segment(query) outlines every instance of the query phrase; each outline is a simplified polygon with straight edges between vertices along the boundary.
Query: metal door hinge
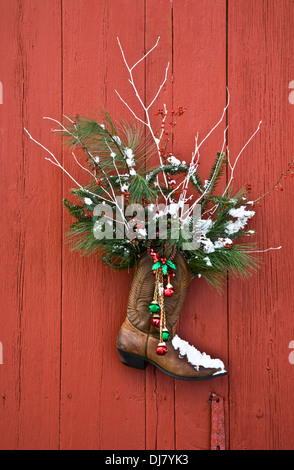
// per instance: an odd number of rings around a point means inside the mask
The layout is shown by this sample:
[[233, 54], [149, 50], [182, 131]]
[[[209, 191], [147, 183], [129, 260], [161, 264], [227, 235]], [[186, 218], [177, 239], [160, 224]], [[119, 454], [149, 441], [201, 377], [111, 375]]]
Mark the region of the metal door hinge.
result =
[[210, 395], [211, 411], [211, 450], [225, 450], [225, 431], [224, 408], [224, 399], [219, 395], [213, 393]]

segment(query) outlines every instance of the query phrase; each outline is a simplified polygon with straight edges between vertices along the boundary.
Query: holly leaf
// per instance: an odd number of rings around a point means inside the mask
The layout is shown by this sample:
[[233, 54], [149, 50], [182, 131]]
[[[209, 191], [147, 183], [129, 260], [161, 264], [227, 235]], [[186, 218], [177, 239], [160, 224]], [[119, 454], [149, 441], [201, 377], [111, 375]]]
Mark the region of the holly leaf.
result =
[[162, 271], [164, 275], [166, 275], [168, 271], [168, 268], [166, 264], [165, 263], [162, 267]]
[[161, 264], [158, 260], [155, 264], [154, 263], [151, 269], [153, 270], [156, 270], [160, 268]]
[[172, 261], [168, 260], [167, 260], [166, 264], [168, 264], [172, 269], [176, 269], [176, 267], [174, 263]]

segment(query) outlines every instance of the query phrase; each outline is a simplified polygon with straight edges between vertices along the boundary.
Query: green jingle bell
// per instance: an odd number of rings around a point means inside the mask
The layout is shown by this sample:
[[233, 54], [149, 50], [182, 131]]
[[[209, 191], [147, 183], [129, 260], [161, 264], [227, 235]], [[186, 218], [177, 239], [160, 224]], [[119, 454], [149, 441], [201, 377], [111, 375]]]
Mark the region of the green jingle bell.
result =
[[158, 303], [154, 301], [148, 306], [149, 310], [152, 314], [154, 313], [158, 313], [160, 311], [160, 307]]
[[170, 336], [170, 334], [168, 330], [166, 329], [165, 328], [162, 332], [162, 340], [164, 341], [168, 341]]

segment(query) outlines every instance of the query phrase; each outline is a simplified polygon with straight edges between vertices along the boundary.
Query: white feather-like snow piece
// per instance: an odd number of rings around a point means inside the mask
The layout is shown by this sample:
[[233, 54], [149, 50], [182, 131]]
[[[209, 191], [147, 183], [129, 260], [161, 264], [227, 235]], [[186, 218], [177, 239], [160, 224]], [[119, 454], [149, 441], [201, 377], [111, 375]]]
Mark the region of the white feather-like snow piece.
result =
[[250, 211], [246, 210], [246, 208], [244, 205], [236, 209], [233, 209], [235, 208], [229, 210], [229, 215], [233, 216], [232, 217], [238, 219], [234, 222], [228, 222], [226, 226], [226, 233], [230, 235], [235, 233], [243, 229], [247, 224], [249, 219], [253, 217], [255, 215], [255, 211]]
[[167, 160], [170, 164], [175, 165], [177, 166], [181, 164], [181, 161], [176, 158], [177, 157], [171, 156], [167, 158]]
[[215, 375], [226, 372], [225, 367], [223, 363], [220, 359], [214, 359], [205, 353], [206, 352], [202, 353], [193, 346], [186, 341], [183, 340], [176, 334], [172, 340], [172, 344], [175, 350], [179, 350], [180, 357], [186, 356], [189, 363], [197, 370], [199, 370], [199, 367], [221, 369], [212, 375]]
[[84, 200], [85, 204], [89, 206], [93, 204], [92, 199], [86, 197], [85, 199], [84, 197]]

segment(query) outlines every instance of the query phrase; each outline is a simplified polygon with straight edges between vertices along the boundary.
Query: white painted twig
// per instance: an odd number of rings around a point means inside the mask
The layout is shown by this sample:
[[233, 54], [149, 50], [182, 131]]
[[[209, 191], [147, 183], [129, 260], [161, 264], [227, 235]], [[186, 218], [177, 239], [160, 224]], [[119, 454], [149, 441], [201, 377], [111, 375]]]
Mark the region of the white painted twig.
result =
[[167, 80], [167, 76], [169, 68], [170, 63], [168, 62], [165, 73], [165, 75], [164, 79], [157, 92], [155, 96], [151, 102], [147, 107], [146, 109], [149, 110], [149, 108], [153, 105], [160, 93], [164, 85]]
[[[23, 128], [31, 140], [34, 142], [47, 152], [53, 159], [45, 157], [45, 159], [49, 161], [53, 164], [61, 169], [74, 183], [78, 188], [84, 190], [90, 195], [94, 196], [96, 198], [98, 197], [104, 201], [115, 205], [121, 214], [125, 225], [128, 228], [129, 225], [119, 204], [118, 203], [114, 193], [112, 198], [108, 191], [102, 188], [106, 194], [107, 193], [110, 199], [108, 199], [100, 195], [99, 196], [91, 191], [85, 188], [73, 178], [71, 174], [63, 167], [53, 153], [37, 140], [33, 138], [26, 128]], [[77, 161], [74, 155], [73, 155], [76, 161]], [[81, 168], [85, 169], [84, 167]]]
[[[218, 165], [221, 160], [226, 140], [226, 138], [227, 126], [224, 132], [224, 138], [222, 148], [222, 150], [219, 157], [218, 164], [217, 164], [209, 184], [207, 186], [204, 191], [199, 197], [192, 205], [191, 207], [187, 209], [187, 211], [183, 214], [183, 218], [188, 217], [192, 214], [197, 204], [199, 204], [205, 195], [209, 192], [212, 181], [213, 181], [217, 171], [218, 171]], [[198, 145], [197, 151], [199, 151], [199, 147]], [[221, 122], [220, 120], [219, 123]]]
[[[159, 94], [167, 79], [167, 75], [169, 67], [169, 62], [167, 65], [164, 79], [155, 95], [155, 97], [147, 107], [145, 105], [137, 89], [136, 85], [134, 81], [132, 72], [135, 67], [143, 60], [147, 57], [149, 53], [157, 47], [160, 37], [158, 37], [156, 44], [138, 61], [131, 67], [129, 66], [127, 61], [122, 47], [119, 38], [117, 37], [118, 44], [126, 67], [130, 76], [129, 81], [132, 86], [136, 96], [145, 114], [145, 121], [138, 117], [136, 114], [128, 104], [121, 96], [117, 90], [115, 90], [118, 96], [125, 105], [130, 111], [137, 120], [142, 123], [148, 128], [153, 140], [154, 140], [157, 149], [160, 165], [163, 166], [163, 162], [161, 156], [159, 148], [159, 144], [160, 140], [156, 137], [154, 132], [152, 128], [149, 113], [150, 106], [154, 103]], [[163, 174], [166, 187], [168, 187], [168, 185], [165, 173], [163, 170]]]
[[[160, 36], [158, 36], [157, 40], [154, 46], [141, 58], [131, 67], [131, 71], [132, 70], [142, 61], [156, 48], [159, 42], [160, 38]], [[124, 53], [123, 56], [124, 58]]]
[[[189, 170], [185, 178], [185, 181], [183, 199], [185, 199], [189, 181], [191, 177], [193, 171], [197, 171], [197, 168], [200, 156], [199, 152], [200, 148], [213, 132], [222, 122], [224, 118], [230, 102], [230, 95], [227, 87], [227, 93], [228, 97], [226, 105], [223, 110], [221, 116], [219, 120], [207, 134], [198, 145], [198, 132], [195, 138], [195, 148], [193, 153], [192, 151], [192, 159], [189, 166]], [[205, 196], [210, 188], [210, 184], [202, 194], [193, 204], [190, 209], [183, 214], [183, 218], [187, 214], [188, 217], [193, 212], [196, 205], [200, 203], [201, 199]], [[222, 149], [221, 153], [223, 153], [226, 137], [227, 127], [224, 132], [224, 137]], [[198, 155], [196, 166], [194, 164], [194, 160], [196, 155]]]
[[30, 139], [42, 148], [50, 155], [51, 155], [52, 159], [51, 158], [45, 157], [45, 159], [50, 161], [53, 164], [59, 167], [75, 184], [80, 189], [82, 189], [82, 185], [80, 185], [60, 163], [52, 152], [48, 149], [42, 144], [32, 137], [32, 136], [25, 127], [24, 129], [25, 131], [28, 135]]
[[77, 164], [79, 166], [85, 171], [89, 173], [95, 180], [96, 182], [98, 181], [95, 175], [87, 168], [82, 165], [78, 160], [75, 154], [74, 153], [73, 151], [72, 153], [73, 158], [74, 156], [75, 161]]
[[[50, 117], [45, 117], [42, 119], [50, 120], [58, 124], [63, 130], [64, 131], [75, 139], [86, 151], [92, 161], [93, 161], [94, 165], [96, 165], [95, 158], [89, 151], [87, 148], [79, 138], [80, 137], [76, 136], [67, 129], [62, 123], [55, 119]], [[111, 197], [109, 193], [104, 189], [106, 188], [102, 188], [108, 195], [116, 205], [116, 196], [112, 185], [110, 180], [104, 170], [100, 167], [99, 168], [100, 170], [106, 179], [110, 187], [113, 197]]]
[[228, 98], [227, 103], [223, 110], [221, 117], [214, 127], [213, 127], [205, 137], [200, 143], [198, 147], [199, 150], [202, 145], [208, 138], [213, 132], [221, 123], [223, 120], [227, 110], [229, 106], [230, 100], [230, 96], [228, 88], [227, 89]]
[[[33, 138], [26, 128], [24, 128], [25, 131], [28, 135], [30, 139], [46, 151], [52, 158], [53, 159], [46, 157], [44, 158], [54, 165], [60, 168], [74, 183], [78, 188], [78, 189], [82, 189], [84, 190], [91, 195], [95, 196], [97, 199], [97, 194], [94, 193], [86, 189], [72, 177], [72, 176], [60, 163], [53, 153], [42, 144], [40, 142]], [[98, 196], [103, 200], [112, 204], [116, 202], [111, 198], [110, 194], [110, 200], [107, 199], [101, 196]], [[81, 166], [78, 162], [74, 154], [73, 155], [77, 163]], [[82, 168], [86, 170], [83, 166]]]
[[116, 156], [114, 152], [112, 150], [108, 144], [106, 140], [105, 139], [105, 143], [109, 150], [110, 154], [110, 156], [111, 156], [113, 160], [113, 164], [117, 174], [119, 181], [121, 190], [122, 192], [122, 187], [121, 176], [118, 170], [117, 166], [115, 162], [115, 156]]
[[239, 159], [241, 156], [243, 152], [248, 145], [260, 129], [262, 121], [260, 121], [256, 130], [255, 131], [247, 141], [242, 148], [236, 158], [233, 165], [232, 165], [230, 161], [229, 152], [227, 152], [229, 166], [231, 170], [231, 173], [229, 181], [224, 192], [223, 191], [223, 196], [227, 193], [228, 189], [231, 184], [234, 177], [234, 172]]
[[115, 90], [116, 93], [120, 99], [133, 115], [137, 120], [146, 126], [148, 126], [148, 124], [136, 115], [136, 114], [127, 103], [121, 96], [117, 90]]
[[167, 108], [165, 103], [163, 104], [164, 114], [162, 119], [161, 130], [158, 140], [161, 141], [162, 137], [163, 137], [164, 129], [164, 124], [166, 120], [167, 114]]
[[273, 250], [279, 250], [283, 247], [281, 246], [277, 247], [270, 247], [264, 250], [257, 250], [251, 251], [253, 250], [247, 251], [242, 250], [242, 252], [247, 253], [262, 253], [267, 252]]

